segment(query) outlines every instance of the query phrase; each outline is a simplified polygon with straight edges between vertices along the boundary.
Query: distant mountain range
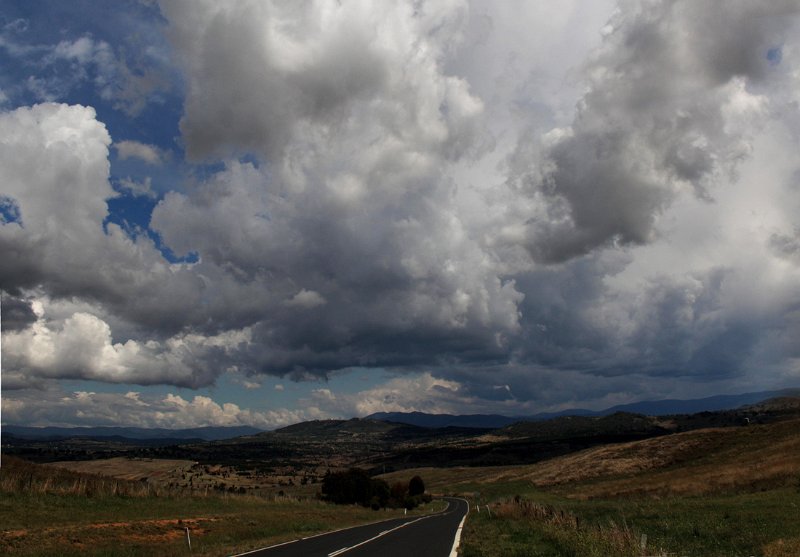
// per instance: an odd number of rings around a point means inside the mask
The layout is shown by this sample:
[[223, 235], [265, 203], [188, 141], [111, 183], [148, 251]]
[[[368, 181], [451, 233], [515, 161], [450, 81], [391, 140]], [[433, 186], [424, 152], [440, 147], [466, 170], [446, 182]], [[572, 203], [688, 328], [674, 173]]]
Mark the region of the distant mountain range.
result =
[[380, 412], [369, 415], [366, 419], [379, 420], [432, 428], [458, 427], [494, 429], [508, 426], [516, 422], [548, 420], [554, 418], [566, 416], [605, 416], [621, 412], [658, 416], [727, 410], [758, 403], [771, 398], [790, 396], [800, 396], [800, 389], [784, 389], [782, 390], [757, 392], [735, 395], [719, 395], [700, 399], [684, 400], [671, 399], [652, 401], [644, 401], [616, 406], [598, 411], [583, 409], [571, 409], [550, 413], [542, 413], [526, 416], [507, 416], [492, 414], [453, 415], [447, 414], [430, 414], [419, 412]]
[[141, 440], [152, 440], [156, 439], [173, 440], [196, 440], [211, 441], [228, 439], [236, 437], [260, 433], [264, 430], [249, 426], [216, 427], [212, 426], [182, 429], [149, 428], [127, 427], [33, 427], [14, 425], [2, 425], [2, 432], [23, 439], [61, 439], [81, 437], [94, 438], [109, 438]]
[[[571, 409], [550, 413], [540, 413], [528, 416], [506, 416], [494, 414], [480, 414], [462, 415], [392, 412], [377, 412], [363, 419], [391, 422], [432, 429], [459, 428], [498, 429], [520, 422], [538, 422], [566, 416], [594, 417], [607, 416], [620, 412], [658, 416], [729, 410], [779, 397], [800, 396], [800, 388], [757, 392], [737, 395], [723, 395], [691, 400], [669, 400], [647, 401], [615, 406], [604, 410]], [[159, 445], [206, 441], [217, 441], [264, 433], [261, 429], [249, 426], [216, 427], [212, 426], [195, 428], [178, 429], [125, 427], [34, 427], [15, 425], [2, 425], [2, 433], [19, 439], [36, 440], [61, 440], [75, 438], [88, 438], [109, 441], [152, 441]], [[306, 436], [320, 436], [329, 428], [339, 429], [341, 420], [324, 420], [293, 425], [276, 431], [278, 435], [300, 434]], [[352, 420], [351, 428], [364, 428], [366, 421]]]

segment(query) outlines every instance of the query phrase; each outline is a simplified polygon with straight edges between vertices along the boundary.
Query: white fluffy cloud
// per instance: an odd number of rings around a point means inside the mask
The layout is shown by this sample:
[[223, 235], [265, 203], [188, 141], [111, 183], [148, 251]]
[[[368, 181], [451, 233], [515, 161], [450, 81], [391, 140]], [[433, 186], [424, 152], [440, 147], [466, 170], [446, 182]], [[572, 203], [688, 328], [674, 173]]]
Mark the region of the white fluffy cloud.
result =
[[265, 429], [273, 429], [306, 420], [328, 417], [311, 411], [299, 411], [282, 408], [264, 411], [256, 411], [240, 408], [237, 404], [229, 402], [220, 403], [207, 396], [197, 395], [187, 399], [177, 394], [169, 393], [165, 396], [146, 395], [136, 391], [131, 391], [125, 394], [82, 391], [67, 393], [57, 390], [34, 392], [12, 398], [6, 397], [2, 400], [4, 419], [9, 422], [35, 426], [50, 425], [78, 426], [83, 425], [183, 428], [210, 426], [235, 426], [248, 425]]
[[65, 304], [51, 309], [49, 299], [34, 299], [31, 304], [37, 320], [28, 327], [4, 332], [3, 341], [4, 368], [10, 371], [11, 382], [6, 381], [6, 388], [21, 388], [46, 378], [88, 379], [114, 383], [156, 384], [167, 382], [171, 384], [192, 387], [208, 385], [219, 375], [228, 369], [234, 359], [232, 352], [251, 341], [250, 330], [230, 331], [213, 336], [193, 334], [180, 334], [161, 341], [157, 340], [114, 342], [109, 324], [95, 314], [102, 312], [97, 308], [87, 308], [91, 313], [80, 308], [67, 309]]
[[455, 381], [435, 378], [427, 372], [407, 377], [398, 377], [391, 379], [381, 386], [351, 394], [335, 393], [329, 389], [322, 388], [314, 390], [308, 406], [339, 416], [364, 416], [377, 412], [405, 412], [416, 411], [434, 413], [457, 413], [477, 400], [465, 394], [462, 386]]

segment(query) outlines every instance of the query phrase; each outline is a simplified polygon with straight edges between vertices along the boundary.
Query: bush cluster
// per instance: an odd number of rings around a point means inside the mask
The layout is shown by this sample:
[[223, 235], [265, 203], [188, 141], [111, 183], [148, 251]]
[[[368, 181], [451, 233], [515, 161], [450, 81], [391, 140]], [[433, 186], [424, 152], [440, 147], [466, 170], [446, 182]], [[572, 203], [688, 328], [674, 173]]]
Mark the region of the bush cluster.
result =
[[431, 501], [431, 496], [424, 493], [425, 489], [423, 480], [418, 476], [413, 477], [408, 483], [398, 482], [390, 487], [388, 483], [381, 479], [372, 478], [364, 470], [353, 468], [345, 472], [327, 473], [323, 479], [322, 486], [322, 498], [336, 504], [357, 504], [377, 510], [381, 508], [402, 508], [413, 509], [421, 503]]

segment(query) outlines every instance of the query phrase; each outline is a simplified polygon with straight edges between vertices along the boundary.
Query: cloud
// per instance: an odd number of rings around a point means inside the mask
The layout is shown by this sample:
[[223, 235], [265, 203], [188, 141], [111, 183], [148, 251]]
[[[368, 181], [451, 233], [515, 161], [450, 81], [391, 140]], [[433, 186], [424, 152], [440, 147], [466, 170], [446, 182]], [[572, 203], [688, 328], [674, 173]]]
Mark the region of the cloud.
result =
[[0, 227], [0, 254], [7, 263], [0, 271], [0, 288], [8, 292], [42, 288], [52, 297], [72, 297], [107, 304], [109, 312], [134, 321], [150, 316], [163, 327], [166, 323], [164, 316], [193, 296], [191, 282], [199, 280], [189, 275], [186, 268], [166, 265], [161, 254], [147, 237], [131, 238], [117, 225], [105, 222], [108, 212], [107, 200], [117, 195], [109, 183], [108, 147], [111, 142], [105, 126], [96, 120], [94, 110], [88, 107], [53, 104], [41, 104], [0, 114], [4, 135], [0, 142], [0, 164], [4, 177], [4, 193], [18, 212], [18, 221]]
[[26, 87], [38, 100], [51, 102], [62, 99], [85, 83], [91, 83], [101, 99], [111, 102], [112, 106], [130, 116], [137, 116], [158, 93], [169, 88], [169, 83], [156, 62], [152, 48], [142, 48], [147, 64], [140, 59], [130, 62], [105, 40], [98, 40], [87, 34], [74, 38], [64, 39], [55, 44], [32, 44], [28, 31], [28, 23], [23, 19], [6, 25], [0, 33], [0, 45], [10, 55], [18, 59], [28, 66], [36, 69], [39, 76], [27, 75]]
[[235, 426], [248, 425], [265, 429], [272, 429], [321, 416], [307, 411], [294, 411], [283, 408], [261, 411], [243, 409], [231, 402], [218, 402], [207, 396], [197, 395], [187, 399], [173, 392], [162, 395], [145, 394], [135, 391], [124, 393], [102, 393], [87, 391], [78, 391], [67, 393], [57, 389], [44, 391], [23, 391], [2, 397], [4, 422], [34, 426], [44, 425], [75, 426], [95, 425], [106, 426], [155, 427], [176, 429], [210, 426]]
[[351, 394], [337, 394], [326, 388], [315, 389], [308, 404], [325, 412], [343, 416], [364, 416], [377, 412], [402, 412], [417, 411], [433, 413], [459, 412], [473, 401], [463, 395], [463, 387], [455, 381], [435, 378], [428, 372], [405, 377], [398, 377], [391, 379], [381, 386]]
[[2, 331], [16, 331], [23, 330], [35, 322], [37, 318], [29, 301], [23, 297], [14, 296], [3, 293], [1, 301], [2, 303]]
[[145, 144], [137, 141], [127, 140], [115, 142], [114, 145], [121, 160], [125, 160], [129, 158], [135, 158], [141, 160], [150, 165], [160, 165], [164, 163], [165, 155], [157, 146]]
[[[377, 127], [397, 126], [393, 139], [402, 141], [413, 138], [428, 147], [455, 147], [469, 128], [469, 116], [479, 109], [479, 103], [467, 93], [464, 81], [438, 74], [437, 60], [464, 20], [465, 4], [452, 0], [439, 7], [401, 2], [388, 6], [323, 2], [309, 6], [291, 5], [270, 2], [228, 6], [213, 2], [193, 3], [176, 1], [162, 3], [162, 10], [171, 24], [170, 34], [188, 74], [187, 113], [181, 124], [190, 156], [197, 157], [241, 151], [254, 151], [272, 158], [285, 151], [292, 140], [304, 141], [316, 129], [330, 133], [345, 126], [355, 108], [373, 104]], [[447, 139], [447, 123], [460, 128], [457, 135]], [[364, 126], [364, 114], [352, 123]], [[414, 123], [405, 133], [402, 129], [408, 123]]]
[[[601, 33], [610, 2], [525, 6], [400, 2], [390, 5], [320, 2], [311, 5], [166, 1], [161, 7], [186, 88], [180, 137], [194, 166], [158, 200], [145, 235], [115, 226], [108, 204], [113, 197], [155, 196], [148, 177], [109, 178], [111, 137], [92, 107], [47, 103], [0, 113], [0, 167], [4, 180], [0, 211], [0, 284], [17, 313], [3, 337], [4, 381], [22, 389], [62, 378], [203, 387], [231, 369], [252, 385], [269, 375], [310, 381], [357, 368], [388, 370], [396, 379], [358, 399], [321, 390], [308, 405], [344, 413], [379, 408], [522, 411], [569, 402], [615, 403], [639, 396], [752, 387], [791, 382], [797, 378], [798, 224], [798, 16], [794, 2], [757, 3], [623, 2]], [[6, 29], [3, 46], [12, 56], [43, 58], [44, 71], [27, 73], [43, 95], [61, 93], [48, 68], [67, 66], [98, 90], [121, 79], [118, 47], [86, 35], [45, 46], [27, 45]], [[113, 164], [128, 158], [168, 168], [174, 163], [159, 146], [121, 140]], [[161, 249], [189, 262], [170, 264]], [[425, 394], [418, 403], [401, 391]]]
[[156, 199], [158, 195], [153, 189], [152, 184], [152, 180], [150, 177], [146, 177], [143, 181], [140, 182], [128, 177], [120, 179], [117, 183], [117, 185], [122, 191], [126, 192], [135, 197], [145, 197], [151, 199]]
[[525, 137], [511, 160], [510, 181], [535, 199], [536, 210], [527, 227], [527, 246], [536, 260], [547, 262], [560, 262], [610, 244], [637, 245], [654, 241], [656, 220], [677, 196], [689, 191], [702, 198], [712, 198], [715, 185], [752, 151], [749, 126], [763, 115], [766, 98], [755, 92], [769, 80], [768, 47], [782, 39], [789, 26], [787, 15], [798, 14], [795, 2], [755, 3], [740, 2], [727, 7], [723, 18], [714, 3], [625, 2], [606, 28], [603, 44], [586, 66], [587, 90], [569, 127], [552, 130], [541, 142]]
[[165, 383], [196, 388], [213, 383], [217, 376], [227, 369], [225, 361], [232, 361], [229, 353], [240, 345], [250, 343], [250, 331], [231, 331], [212, 337], [190, 334], [180, 334], [161, 342], [154, 340], [142, 342], [130, 339], [124, 342], [113, 342], [110, 325], [95, 315], [84, 311], [68, 311], [65, 318], [50, 315], [49, 300], [41, 299], [34, 302], [38, 319], [24, 329], [5, 331], [3, 338], [4, 366], [32, 380], [39, 378], [62, 378], [96, 380], [113, 383], [134, 383], [144, 385]]
[[318, 293], [314, 291], [310, 291], [303, 289], [286, 302], [286, 305], [303, 308], [311, 308], [325, 304], [326, 300]]

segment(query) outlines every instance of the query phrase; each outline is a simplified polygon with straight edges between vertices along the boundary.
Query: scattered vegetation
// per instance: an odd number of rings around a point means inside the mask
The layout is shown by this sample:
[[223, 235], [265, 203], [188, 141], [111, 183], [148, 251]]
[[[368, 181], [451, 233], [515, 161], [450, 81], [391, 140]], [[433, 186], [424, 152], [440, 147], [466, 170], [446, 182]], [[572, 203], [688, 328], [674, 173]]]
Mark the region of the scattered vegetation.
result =
[[4, 456], [0, 471], [0, 493], [18, 493], [64, 495], [91, 497], [115, 496], [122, 497], [156, 497], [166, 495], [170, 490], [158, 485], [154, 485], [147, 482], [115, 479], [104, 476], [77, 473], [69, 470], [35, 465], [14, 457]]
[[152, 556], [189, 554], [186, 539], [186, 528], [191, 532], [192, 555], [211, 556], [236, 553], [330, 530], [402, 515], [400, 510], [386, 510], [377, 515], [371, 510], [358, 506], [337, 507], [313, 498], [303, 499], [284, 497], [268, 498], [210, 491], [207, 496], [195, 490], [165, 488], [140, 481], [115, 479], [29, 463], [4, 455], [0, 475], [0, 554], [14, 556], [60, 556], [111, 555]]
[[[483, 516], [478, 513], [470, 518], [470, 526], [467, 532], [468, 543], [462, 553], [464, 557], [484, 555], [537, 555], [534, 551], [537, 546], [542, 555], [573, 555], [585, 557], [632, 557], [641, 555], [640, 537], [623, 521], [618, 523], [613, 520], [603, 523], [582, 521], [577, 514], [551, 505], [542, 504], [518, 496], [484, 508]], [[498, 523], [502, 525], [503, 533], [494, 526]], [[472, 536], [473, 532], [479, 532], [485, 536]]]
[[636, 555], [726, 556], [747, 555], [784, 556], [800, 554], [800, 524], [793, 518], [800, 503], [800, 421], [789, 421], [765, 425], [696, 431], [632, 443], [609, 445], [530, 466], [475, 470], [463, 469], [454, 474], [455, 484], [446, 484], [442, 475], [429, 475], [434, 484], [446, 490], [471, 493], [475, 503], [490, 503], [491, 517], [488, 512], [470, 514], [463, 537], [465, 557], [520, 555], [533, 556]]

